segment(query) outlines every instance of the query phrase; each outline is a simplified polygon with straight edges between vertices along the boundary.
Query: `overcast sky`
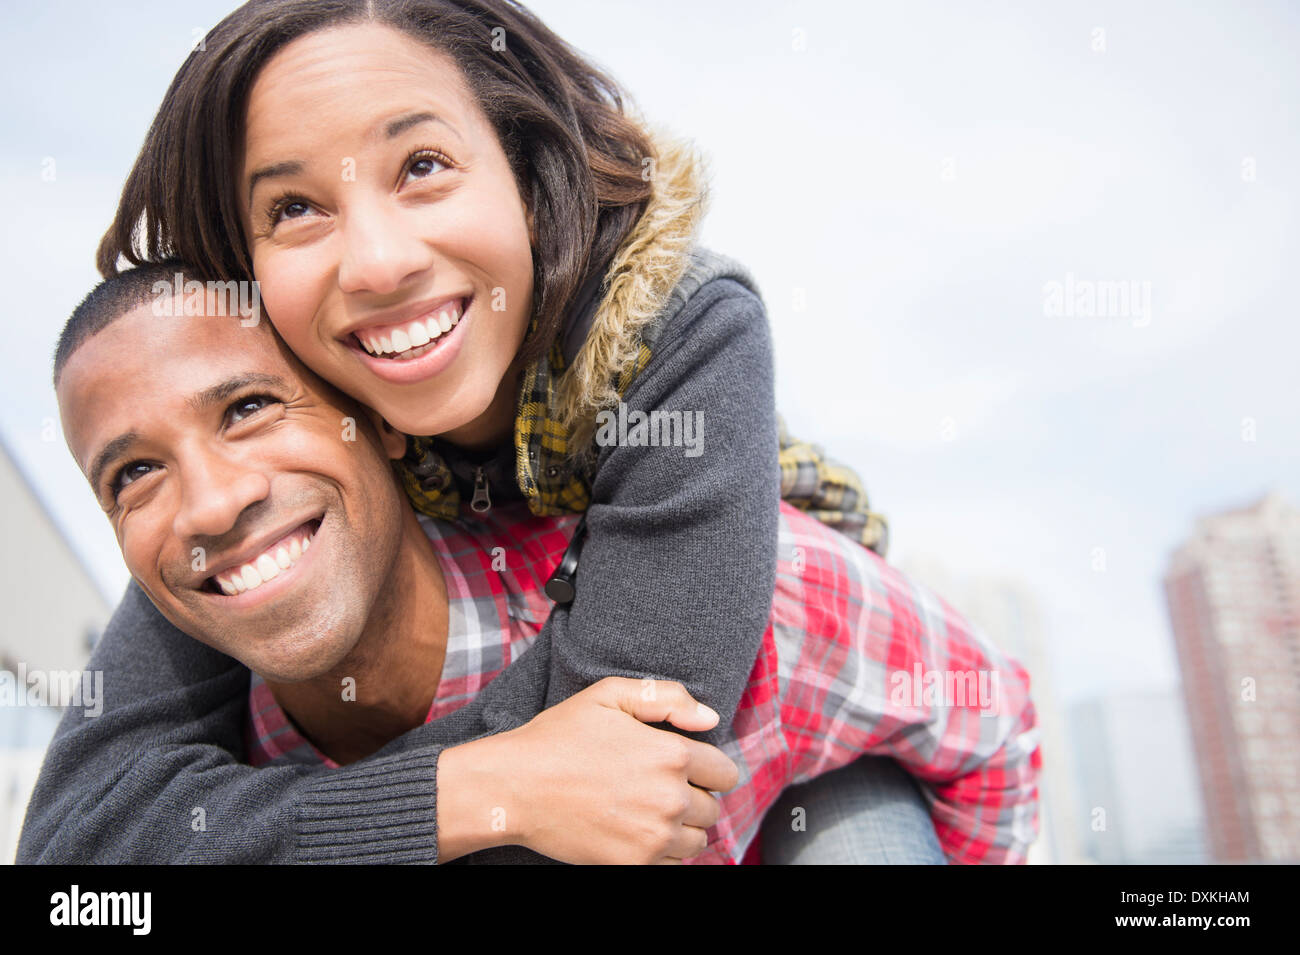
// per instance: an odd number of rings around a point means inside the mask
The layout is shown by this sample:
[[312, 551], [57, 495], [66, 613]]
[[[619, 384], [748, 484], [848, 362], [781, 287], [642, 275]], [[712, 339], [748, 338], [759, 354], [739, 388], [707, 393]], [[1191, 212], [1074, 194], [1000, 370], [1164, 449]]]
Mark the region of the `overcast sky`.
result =
[[[1013, 577], [1035, 593], [1046, 620], [1055, 678], [1065, 698], [1174, 682], [1177, 674], [1159, 580], [1169, 553], [1200, 515], [1251, 501], [1271, 487], [1300, 503], [1300, 403], [1296, 399], [1296, 261], [1300, 15], [1286, 4], [933, 3], [585, 2], [539, 0], [530, 7], [621, 81], [648, 118], [694, 140], [712, 159], [714, 199], [703, 242], [747, 264], [759, 281], [776, 336], [778, 404], [795, 432], [857, 468], [894, 529], [891, 559], [936, 558], [963, 575]], [[0, 431], [114, 604], [127, 579], [109, 527], [62, 444], [48, 360], [61, 322], [94, 282], [93, 251], [162, 94], [194, 39], [233, 7], [225, 2], [69, 3], [8, 0], [0, 17], [0, 171], [4, 213], [5, 348], [0, 353]], [[1138, 296], [1123, 316], [1050, 314], [1046, 289], [1065, 283], [1128, 282]]]

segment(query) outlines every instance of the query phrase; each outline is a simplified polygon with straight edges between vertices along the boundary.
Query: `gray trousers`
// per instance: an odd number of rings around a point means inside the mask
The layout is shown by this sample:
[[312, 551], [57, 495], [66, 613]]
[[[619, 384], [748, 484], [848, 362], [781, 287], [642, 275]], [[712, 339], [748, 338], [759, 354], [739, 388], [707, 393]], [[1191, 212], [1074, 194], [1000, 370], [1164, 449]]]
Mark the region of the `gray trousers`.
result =
[[912, 778], [892, 758], [864, 756], [845, 766], [787, 790], [765, 816], [761, 830], [763, 864], [909, 864], [946, 865], [926, 803]]

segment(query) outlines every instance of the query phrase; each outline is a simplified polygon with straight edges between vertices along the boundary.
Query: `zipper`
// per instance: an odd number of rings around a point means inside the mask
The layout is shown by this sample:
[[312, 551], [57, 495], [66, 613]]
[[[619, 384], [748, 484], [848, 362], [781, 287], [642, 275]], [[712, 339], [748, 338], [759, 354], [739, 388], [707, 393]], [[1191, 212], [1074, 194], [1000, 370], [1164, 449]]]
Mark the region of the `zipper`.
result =
[[488, 481], [485, 472], [484, 466], [478, 465], [475, 470], [475, 484], [471, 507], [475, 512], [484, 513], [491, 509], [491, 502]]

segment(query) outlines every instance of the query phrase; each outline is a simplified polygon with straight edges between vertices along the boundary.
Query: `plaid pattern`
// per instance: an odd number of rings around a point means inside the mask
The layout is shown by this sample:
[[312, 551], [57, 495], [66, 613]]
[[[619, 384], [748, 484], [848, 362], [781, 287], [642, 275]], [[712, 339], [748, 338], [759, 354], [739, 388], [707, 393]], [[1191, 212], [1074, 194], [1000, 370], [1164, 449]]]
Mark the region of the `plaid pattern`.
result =
[[[590, 477], [568, 462], [569, 434], [547, 410], [557, 408], [557, 384], [566, 367], [558, 336], [546, 361], [540, 360], [527, 367], [522, 375], [515, 426], [516, 478], [534, 516], [549, 516], [586, 511], [590, 501]], [[789, 438], [783, 418], [778, 415], [781, 498], [885, 557], [889, 532], [884, 517], [870, 510], [863, 485], [854, 470], [826, 458], [820, 446]], [[404, 488], [416, 509], [427, 516], [454, 521], [460, 512], [460, 496], [449, 468], [427, 437], [410, 437], [406, 456], [396, 466]], [[643, 339], [637, 360], [618, 380], [615, 388], [620, 398], [652, 358], [650, 346]], [[529, 334], [537, 328], [534, 318]]]
[[883, 516], [870, 510], [866, 491], [854, 470], [825, 457], [821, 446], [797, 440], [789, 435], [783, 418], [778, 414], [781, 481], [781, 498], [825, 524], [837, 530], [883, 557], [888, 553], [888, 526]]
[[[953, 863], [1020, 863], [1037, 833], [1037, 782], [1041, 761], [1028, 674], [937, 596], [910, 581], [876, 555], [782, 501], [776, 588], [768, 627], [724, 750], [740, 767], [740, 785], [722, 796], [722, 816], [710, 833], [710, 847], [693, 863], [738, 863], [754, 841], [765, 814], [785, 788], [845, 765], [863, 753], [895, 757], [919, 782], [946, 857]], [[438, 718], [462, 706], [532, 644], [552, 610], [543, 584], [561, 557], [578, 519], [571, 515], [537, 518], [520, 502], [452, 523], [420, 518], [444, 569], [450, 606], [449, 648], [428, 720]], [[297, 732], [263, 682], [253, 675], [247, 728], [250, 762], [330, 761]], [[942, 686], [944, 674], [989, 674], [987, 697], [963, 687], [950, 696]], [[492, 548], [504, 547], [506, 570], [492, 571]]]

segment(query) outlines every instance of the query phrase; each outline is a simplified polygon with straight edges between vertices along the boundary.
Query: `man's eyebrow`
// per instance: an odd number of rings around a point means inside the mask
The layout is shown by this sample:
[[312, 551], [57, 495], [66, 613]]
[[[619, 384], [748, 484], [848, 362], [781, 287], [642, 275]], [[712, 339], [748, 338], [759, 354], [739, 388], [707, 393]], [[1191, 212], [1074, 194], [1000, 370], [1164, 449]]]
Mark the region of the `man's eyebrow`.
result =
[[305, 164], [297, 160], [290, 160], [264, 166], [254, 171], [250, 176], [248, 190], [249, 203], [251, 206], [253, 191], [258, 182], [264, 179], [301, 174]]
[[90, 470], [89, 478], [93, 489], [98, 494], [103, 473], [106, 468], [112, 461], [121, 456], [139, 439], [139, 433], [132, 431], [120, 435], [109, 442], [103, 448], [95, 457]]
[[459, 137], [457, 131], [453, 125], [445, 119], [430, 111], [416, 111], [401, 116], [386, 123], [383, 129], [386, 138], [391, 139], [400, 135], [415, 126], [428, 122], [438, 123], [448, 128], [451, 132]]
[[286, 382], [278, 376], [265, 373], [247, 373], [231, 377], [191, 396], [187, 402], [196, 412], [202, 412], [214, 404], [221, 403], [235, 393], [249, 386], [262, 386], [283, 389], [287, 387]]
[[[253, 372], [230, 377], [191, 396], [187, 402], [195, 411], [201, 412], [215, 404], [221, 403], [235, 393], [248, 387], [258, 386], [269, 387], [283, 390], [288, 387], [284, 379], [273, 374]], [[140, 438], [139, 432], [131, 431], [118, 436], [107, 443], [95, 457], [89, 473], [89, 481], [97, 493], [104, 470], [117, 458], [125, 454]]]

